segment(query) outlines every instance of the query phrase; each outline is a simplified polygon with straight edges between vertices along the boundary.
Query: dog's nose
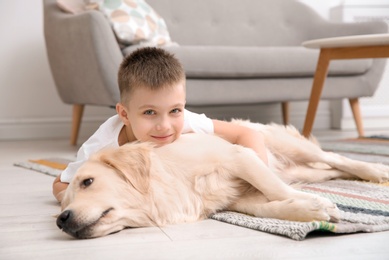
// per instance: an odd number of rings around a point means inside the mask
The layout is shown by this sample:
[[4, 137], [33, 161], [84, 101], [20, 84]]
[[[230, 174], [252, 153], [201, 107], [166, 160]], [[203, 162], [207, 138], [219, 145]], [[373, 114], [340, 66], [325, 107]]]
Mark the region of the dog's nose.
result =
[[58, 228], [63, 229], [66, 224], [67, 220], [71, 219], [73, 214], [71, 210], [66, 210], [62, 212], [58, 217], [56, 223], [58, 227]]

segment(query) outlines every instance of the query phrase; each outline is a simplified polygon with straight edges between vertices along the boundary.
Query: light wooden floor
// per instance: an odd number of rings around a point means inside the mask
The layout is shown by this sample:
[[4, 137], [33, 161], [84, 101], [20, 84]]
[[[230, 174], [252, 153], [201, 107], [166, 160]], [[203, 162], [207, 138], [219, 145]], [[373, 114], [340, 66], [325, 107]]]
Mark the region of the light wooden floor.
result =
[[[388, 243], [389, 239], [389, 232], [344, 235], [322, 234], [310, 236], [305, 240], [298, 242], [291, 239], [239, 227], [212, 220], [208, 220], [196, 223], [158, 228], [148, 228], [128, 229], [116, 234], [101, 238], [88, 240], [75, 240], [63, 233], [56, 227], [54, 215], [59, 213], [59, 206], [51, 195], [51, 184], [54, 178], [49, 176], [13, 166], [14, 162], [35, 159], [54, 157], [72, 158], [76, 154], [76, 149], [69, 146], [67, 140], [42, 140], [40, 141], [26, 141], [0, 142], [0, 259], [128, 259], [343, 259], [389, 259]], [[321, 138], [338, 138], [349, 133], [327, 132]]]

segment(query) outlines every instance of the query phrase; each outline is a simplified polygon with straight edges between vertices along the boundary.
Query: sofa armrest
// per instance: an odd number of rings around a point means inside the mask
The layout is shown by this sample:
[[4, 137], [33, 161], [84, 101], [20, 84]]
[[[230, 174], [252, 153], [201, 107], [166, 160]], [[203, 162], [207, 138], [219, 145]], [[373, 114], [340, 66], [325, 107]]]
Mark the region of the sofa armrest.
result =
[[102, 13], [95, 11], [90, 11], [79, 14], [70, 14], [61, 11], [53, 0], [45, 0], [44, 5], [44, 33], [48, 57], [51, 69], [60, 97], [65, 103], [74, 104], [79, 104], [114, 105], [119, 99], [119, 92], [117, 84], [117, 70], [123, 58], [121, 51], [109, 23]]

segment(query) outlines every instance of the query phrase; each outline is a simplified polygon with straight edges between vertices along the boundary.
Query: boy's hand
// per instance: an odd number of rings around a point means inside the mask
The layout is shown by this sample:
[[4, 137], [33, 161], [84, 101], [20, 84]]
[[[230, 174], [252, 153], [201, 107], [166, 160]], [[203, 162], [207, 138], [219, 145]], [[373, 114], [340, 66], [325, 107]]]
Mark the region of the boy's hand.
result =
[[215, 134], [230, 142], [231, 143], [241, 145], [245, 147], [253, 149], [257, 154], [260, 159], [268, 166], [268, 160], [267, 155], [266, 148], [263, 135], [259, 132], [252, 129], [229, 122], [217, 120], [213, 120]]
[[57, 176], [53, 183], [53, 194], [55, 198], [56, 198], [58, 202], [61, 202], [62, 200], [67, 187], [68, 187], [68, 183], [61, 182], [60, 178], [60, 174], [59, 176]]

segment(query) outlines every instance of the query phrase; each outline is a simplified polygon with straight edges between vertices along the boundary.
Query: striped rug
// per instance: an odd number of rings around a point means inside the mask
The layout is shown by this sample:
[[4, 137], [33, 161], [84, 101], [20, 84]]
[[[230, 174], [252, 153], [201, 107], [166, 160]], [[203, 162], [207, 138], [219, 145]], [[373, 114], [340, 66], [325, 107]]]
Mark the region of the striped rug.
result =
[[16, 166], [28, 169], [55, 177], [59, 175], [67, 166], [69, 162], [71, 162], [72, 161], [67, 159], [61, 158], [44, 158], [46, 159], [30, 160], [23, 162], [14, 163], [14, 166]]
[[353, 159], [371, 162], [389, 164], [389, 139], [374, 137], [366, 137], [350, 139], [346, 139], [333, 141], [323, 141], [320, 143], [323, 150], [335, 152], [343, 155]]
[[222, 212], [212, 215], [213, 219], [257, 230], [288, 237], [295, 240], [304, 240], [310, 232], [319, 231], [330, 232], [340, 234], [360, 232], [376, 232], [389, 230], [389, 183], [379, 184], [357, 181], [333, 180], [322, 183], [312, 184], [308, 184], [301, 188], [303, 191], [320, 195], [327, 198], [336, 203], [341, 212], [341, 219], [339, 223], [332, 223], [323, 221], [305, 222], [296, 222], [265, 218], [258, 218], [234, 212]]

